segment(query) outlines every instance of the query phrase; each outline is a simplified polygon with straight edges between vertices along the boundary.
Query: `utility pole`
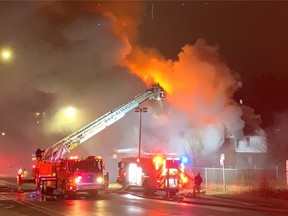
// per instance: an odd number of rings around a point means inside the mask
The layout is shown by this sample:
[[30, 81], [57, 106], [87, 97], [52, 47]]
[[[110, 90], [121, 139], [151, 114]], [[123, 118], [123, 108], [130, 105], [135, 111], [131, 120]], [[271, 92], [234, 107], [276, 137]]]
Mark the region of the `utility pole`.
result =
[[135, 108], [135, 112], [139, 112], [140, 116], [139, 123], [139, 136], [138, 151], [138, 160], [140, 160], [141, 154], [141, 143], [142, 139], [141, 141], [142, 136], [141, 138], [142, 132], [142, 114], [143, 112], [147, 112], [148, 110], [149, 109], [145, 107], [143, 108]]

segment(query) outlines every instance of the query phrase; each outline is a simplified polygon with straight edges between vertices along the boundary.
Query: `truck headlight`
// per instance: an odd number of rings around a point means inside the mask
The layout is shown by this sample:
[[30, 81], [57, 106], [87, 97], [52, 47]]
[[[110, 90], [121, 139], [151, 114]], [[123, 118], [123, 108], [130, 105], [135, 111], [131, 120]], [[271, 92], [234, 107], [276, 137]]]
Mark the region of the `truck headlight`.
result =
[[103, 182], [103, 178], [102, 177], [98, 177], [96, 180], [97, 183], [102, 183]]
[[75, 181], [76, 184], [80, 183], [82, 178], [82, 176], [77, 176], [79, 177], [76, 177], [74, 181]]

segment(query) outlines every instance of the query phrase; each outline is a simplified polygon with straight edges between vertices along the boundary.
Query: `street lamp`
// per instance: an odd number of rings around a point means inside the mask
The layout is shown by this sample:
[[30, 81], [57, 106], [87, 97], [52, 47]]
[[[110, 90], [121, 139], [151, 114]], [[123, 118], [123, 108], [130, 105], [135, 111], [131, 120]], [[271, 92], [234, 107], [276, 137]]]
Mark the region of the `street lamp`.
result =
[[139, 127], [139, 138], [138, 153], [138, 160], [140, 160], [141, 148], [141, 136], [142, 130], [141, 132], [142, 124], [142, 114], [143, 112], [147, 112], [148, 110], [149, 109], [145, 107], [143, 108], [135, 108], [135, 112], [139, 112], [140, 116]]
[[2, 48], [0, 51], [0, 58], [2, 62], [6, 63], [10, 61], [12, 59], [13, 55], [12, 50], [8, 48]]
[[75, 117], [76, 113], [76, 109], [73, 107], [68, 107], [67, 109], [66, 107], [65, 113], [68, 118], [72, 118]]

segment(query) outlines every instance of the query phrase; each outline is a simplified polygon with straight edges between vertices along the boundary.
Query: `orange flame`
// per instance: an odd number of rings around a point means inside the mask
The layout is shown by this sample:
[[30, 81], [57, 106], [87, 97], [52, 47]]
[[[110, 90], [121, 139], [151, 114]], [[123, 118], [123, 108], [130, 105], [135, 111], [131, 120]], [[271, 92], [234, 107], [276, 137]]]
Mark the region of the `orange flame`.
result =
[[187, 45], [182, 48], [182, 52], [178, 53], [178, 61], [167, 60], [162, 57], [156, 49], [141, 49], [138, 47], [134, 48], [127, 59], [126, 66], [130, 68], [131, 72], [135, 74], [139, 77], [149, 86], [154, 83], [159, 83], [165, 90], [168, 94], [167, 99], [176, 107], [180, 108], [186, 112], [191, 113], [203, 123], [210, 123], [215, 121], [212, 116], [219, 114], [224, 106], [228, 104], [231, 96], [238, 87], [237, 81], [227, 66], [221, 60], [218, 53], [217, 47], [208, 46], [203, 40], [198, 40], [194, 46]]

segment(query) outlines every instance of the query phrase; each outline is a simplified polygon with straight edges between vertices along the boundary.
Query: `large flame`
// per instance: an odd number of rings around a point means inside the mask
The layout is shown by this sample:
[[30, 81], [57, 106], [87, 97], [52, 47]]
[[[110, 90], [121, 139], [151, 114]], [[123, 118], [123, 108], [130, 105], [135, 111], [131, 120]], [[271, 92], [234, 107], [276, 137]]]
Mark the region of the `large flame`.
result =
[[217, 47], [207, 45], [204, 40], [199, 39], [194, 46], [187, 45], [182, 48], [182, 52], [178, 53], [178, 61], [168, 60], [164, 59], [155, 49], [145, 49], [135, 48], [129, 57], [127, 62], [127, 66], [148, 85], [155, 83], [159, 83], [168, 93], [168, 99], [172, 104], [188, 113], [199, 123], [199, 121], [204, 124], [211, 123], [217, 121], [217, 115], [223, 111], [223, 108], [231, 102], [231, 97], [235, 91], [239, 87], [238, 83], [230, 69], [221, 61], [221, 57], [219, 56]]

